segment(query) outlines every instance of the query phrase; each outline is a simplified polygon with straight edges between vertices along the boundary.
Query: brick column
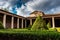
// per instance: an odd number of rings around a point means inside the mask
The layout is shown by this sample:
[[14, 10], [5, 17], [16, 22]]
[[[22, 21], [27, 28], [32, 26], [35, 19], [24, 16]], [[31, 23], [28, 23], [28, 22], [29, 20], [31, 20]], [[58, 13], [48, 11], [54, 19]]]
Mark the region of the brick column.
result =
[[52, 24], [53, 28], [55, 28], [55, 24], [54, 17], [52, 17]]
[[11, 22], [11, 27], [13, 30], [14, 26], [14, 17], [12, 17]]
[[4, 13], [3, 20], [3, 25], [5, 29], [6, 27], [6, 15]]
[[32, 25], [32, 19], [30, 19], [30, 25]]
[[19, 30], [19, 17], [17, 20], [17, 27]]
[[23, 28], [23, 18], [22, 20], [22, 30]]

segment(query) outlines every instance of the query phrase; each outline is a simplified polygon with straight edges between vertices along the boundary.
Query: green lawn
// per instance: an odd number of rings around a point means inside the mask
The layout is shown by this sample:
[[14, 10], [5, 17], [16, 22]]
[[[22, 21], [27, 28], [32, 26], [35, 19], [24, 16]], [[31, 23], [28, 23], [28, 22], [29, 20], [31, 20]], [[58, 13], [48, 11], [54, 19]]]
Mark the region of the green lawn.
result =
[[[52, 28], [49, 28], [49, 30], [35, 30], [23, 29], [0, 29], [0, 33], [39, 33], [43, 31], [44, 32], [59, 32]], [[57, 27], [56, 29], [58, 29]], [[59, 31], [60, 31], [60, 30], [59, 29]]]

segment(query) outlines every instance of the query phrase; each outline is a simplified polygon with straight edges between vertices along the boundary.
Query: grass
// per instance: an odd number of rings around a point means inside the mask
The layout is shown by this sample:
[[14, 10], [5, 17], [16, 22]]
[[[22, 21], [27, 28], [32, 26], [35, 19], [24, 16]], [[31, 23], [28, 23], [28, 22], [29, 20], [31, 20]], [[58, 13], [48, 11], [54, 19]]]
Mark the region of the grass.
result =
[[47, 34], [47, 31], [49, 33], [50, 32], [54, 32], [54, 33], [58, 31], [51, 30], [53, 31], [49, 30], [34, 30], [22, 29], [2, 29], [1, 28], [0, 33], [4, 33], [13, 34], [19, 33], [22, 34], [20, 33], [25, 34], [37, 34], [35, 35], [40, 34], [38, 35], [43, 34]]
[[29, 29], [1, 29], [0, 32], [5, 33], [15, 33], [27, 31]]
[[40, 32], [40, 30], [35, 30], [37, 31], [25, 29], [1, 29], [0, 32], [5, 33], [19, 33], [26, 32], [24, 33], [28, 32], [26, 33], [35, 32]]
[[[50, 32], [50, 31], [47, 30], [28, 30], [28, 29], [1, 29], [0, 32], [2, 32], [2, 33], [23, 33], [24, 32], [24, 33], [39, 33], [39, 32], [42, 32], [42, 31], [47, 32], [47, 31]], [[51, 31], [51, 32], [53, 32]]]
[[[51, 31], [56, 32], [55, 29], [51, 28], [48, 29], [50, 30], [34, 30], [22, 29], [0, 29], [0, 33], [38, 33], [43, 31], [46, 32], [48, 31], [49, 33], [50, 31], [53, 32]], [[60, 31], [59, 29], [58, 33]], [[57, 27], [57, 29], [58, 29], [58, 28]]]

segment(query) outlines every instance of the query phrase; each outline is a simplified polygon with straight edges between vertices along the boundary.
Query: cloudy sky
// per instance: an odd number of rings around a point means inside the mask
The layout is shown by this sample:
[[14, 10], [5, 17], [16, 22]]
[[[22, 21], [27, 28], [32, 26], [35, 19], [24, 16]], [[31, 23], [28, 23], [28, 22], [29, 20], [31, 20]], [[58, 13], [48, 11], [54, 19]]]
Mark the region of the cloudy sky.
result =
[[4, 8], [2, 9], [6, 8], [6, 9], [10, 11], [8, 12], [11, 12], [15, 14], [23, 16], [27, 16], [32, 12], [38, 10], [38, 11], [42, 11], [47, 14], [59, 13], [60, 11], [60, 0], [0, 0], [0, 9]]

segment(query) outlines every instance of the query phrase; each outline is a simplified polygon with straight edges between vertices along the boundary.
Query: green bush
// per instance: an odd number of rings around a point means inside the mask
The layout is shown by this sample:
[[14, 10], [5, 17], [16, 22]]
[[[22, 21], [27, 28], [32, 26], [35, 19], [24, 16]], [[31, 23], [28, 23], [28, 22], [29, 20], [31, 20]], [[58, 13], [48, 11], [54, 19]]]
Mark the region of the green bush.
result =
[[47, 25], [47, 27], [48, 29], [52, 27], [51, 26], [50, 21]]
[[31, 30], [32, 25], [29, 25], [27, 29], [30, 30]]
[[49, 31], [57, 31], [57, 29], [55, 28], [49, 28]]
[[4, 29], [4, 27], [1, 21], [0, 23], [0, 29]]
[[35, 21], [33, 25], [32, 26], [31, 30], [35, 30], [42, 29], [47, 29], [46, 23], [42, 18], [41, 16], [38, 16]]

